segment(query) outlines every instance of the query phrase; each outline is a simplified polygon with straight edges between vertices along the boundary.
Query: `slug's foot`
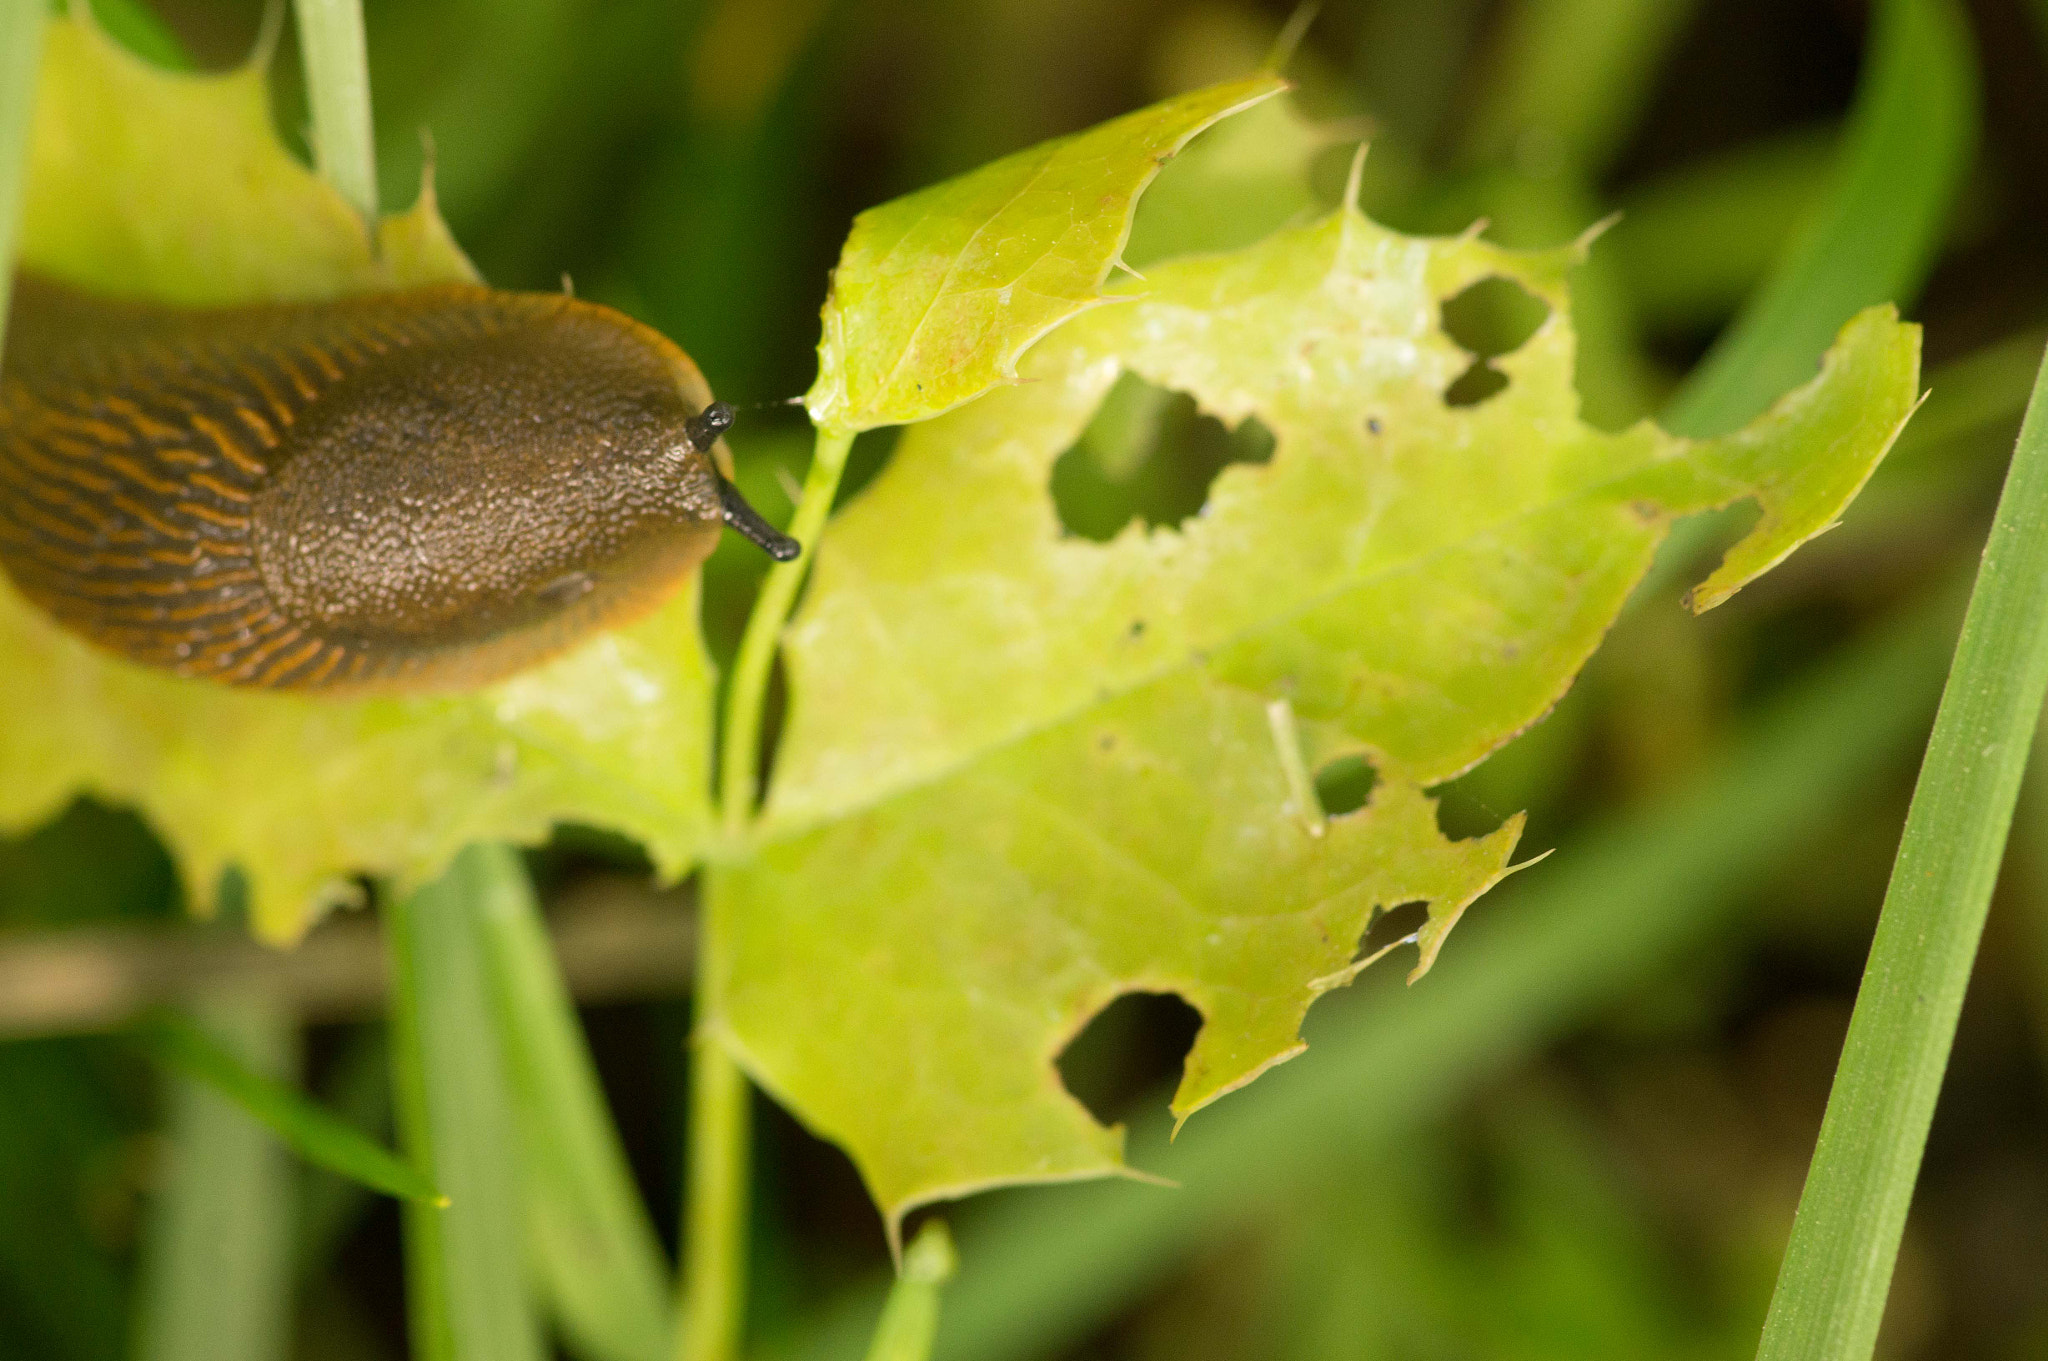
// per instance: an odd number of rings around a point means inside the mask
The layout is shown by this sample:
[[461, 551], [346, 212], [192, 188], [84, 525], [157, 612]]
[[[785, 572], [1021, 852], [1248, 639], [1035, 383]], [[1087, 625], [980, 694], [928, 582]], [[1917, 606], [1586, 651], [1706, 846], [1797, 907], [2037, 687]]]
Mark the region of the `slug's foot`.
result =
[[788, 562], [798, 557], [802, 550], [800, 542], [776, 530], [747, 502], [733, 485], [720, 479], [720, 495], [723, 518], [726, 524], [766, 552], [777, 562]]

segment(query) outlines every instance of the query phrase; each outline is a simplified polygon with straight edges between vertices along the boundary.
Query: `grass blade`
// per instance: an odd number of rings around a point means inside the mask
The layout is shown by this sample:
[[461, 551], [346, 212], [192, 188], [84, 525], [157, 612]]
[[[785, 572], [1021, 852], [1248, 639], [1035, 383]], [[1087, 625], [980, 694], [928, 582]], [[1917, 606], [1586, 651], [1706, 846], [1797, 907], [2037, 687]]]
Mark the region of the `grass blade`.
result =
[[173, 1012], [155, 1018], [142, 1032], [145, 1042], [162, 1061], [229, 1098], [311, 1163], [398, 1198], [439, 1204], [444, 1198], [421, 1172], [274, 1077], [253, 1069], [199, 1025]]
[[211, 995], [194, 1004], [201, 1021], [181, 1017], [162, 1023], [184, 1075], [171, 1085], [168, 1135], [170, 1175], [151, 1212], [141, 1286], [138, 1356], [143, 1361], [281, 1361], [287, 1353], [292, 1285], [293, 1174], [283, 1150], [268, 1132], [222, 1098], [225, 1092], [241, 1100], [248, 1089], [283, 1091], [280, 1082], [296, 1063], [296, 1028], [287, 1012], [258, 991]]
[[545, 1353], [527, 1286], [513, 1112], [483, 957], [480, 914], [492, 881], [488, 852], [474, 846], [462, 852], [442, 878], [386, 906], [387, 941], [392, 963], [391, 1052], [396, 1116], [407, 1153], [450, 1199], [445, 1210], [408, 1201], [405, 1221], [409, 1317], [415, 1361], [541, 1361]]
[[935, 1218], [926, 1223], [906, 1251], [898, 1278], [891, 1290], [869, 1348], [866, 1361], [925, 1361], [930, 1355], [939, 1319], [940, 1294], [944, 1285], [955, 1274], [956, 1258], [953, 1242], [944, 1222]]
[[2042, 365], [1996, 515], [1915, 794], [1760, 1347], [1761, 1358], [1862, 1360], [1872, 1353], [1928, 1130], [2048, 683], [2048, 362]]
[[318, 170], [368, 223], [375, 224], [378, 208], [372, 114], [363, 17], [359, 0], [294, 0], [311, 116], [311, 141]]
[[26, 187], [29, 136], [47, 7], [46, 0], [0, 0], [0, 341], [4, 338], [19, 228]]
[[[1562, 1032], [1720, 928], [1833, 808], [1849, 799], [1923, 731], [1954, 631], [1959, 592], [1942, 592], [1845, 657], [1823, 666], [1754, 721], [1719, 764], [1665, 797], [1561, 847], [1550, 872], [1524, 875], [1502, 887], [1424, 984], [1408, 991], [1389, 975], [1327, 998], [1310, 1017], [1310, 1052], [1191, 1122], [1155, 1169], [1182, 1182], [1178, 1192], [1108, 1182], [1012, 1195], [960, 1229], [968, 1268], [949, 1292], [935, 1355], [991, 1361], [1050, 1355], [1079, 1340], [1247, 1208], [1263, 1202], [1291, 1178], [1313, 1173], [1315, 1152], [1386, 1143], [1446, 1109], [1482, 1077]], [[818, 1331], [777, 1355], [820, 1359], [858, 1356], [882, 1291], [850, 1297]]]
[[579, 1354], [602, 1361], [663, 1361], [670, 1333], [669, 1271], [645, 1205], [637, 1192], [615, 1127], [610, 1118], [572, 1001], [562, 979], [525, 870], [514, 850], [494, 845], [480, 850], [479, 936], [497, 1008], [521, 1149], [527, 1240], [541, 1286], [564, 1333]]
[[1864, 73], [1850, 117], [1833, 191], [1789, 243], [1773, 272], [1691, 375], [1661, 420], [1674, 433], [1707, 437], [1738, 428], [1785, 391], [1806, 379], [1842, 324], [1865, 305], [1914, 297], [1933, 263], [1976, 141], [1977, 73], [1966, 22], [1952, 0], [1884, 0], [1876, 7]]

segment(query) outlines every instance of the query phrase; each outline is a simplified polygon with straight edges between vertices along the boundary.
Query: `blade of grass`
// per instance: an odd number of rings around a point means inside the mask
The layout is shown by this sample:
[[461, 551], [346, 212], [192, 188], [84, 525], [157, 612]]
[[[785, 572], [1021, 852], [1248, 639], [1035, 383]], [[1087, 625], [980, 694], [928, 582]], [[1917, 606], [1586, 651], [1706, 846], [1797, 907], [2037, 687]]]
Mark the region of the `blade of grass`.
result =
[[480, 909], [491, 884], [488, 855], [475, 846], [462, 852], [442, 878], [386, 905], [386, 937], [392, 973], [391, 1059], [397, 1120], [408, 1157], [450, 1198], [445, 1210], [410, 1201], [404, 1206], [408, 1309], [414, 1361], [542, 1361], [545, 1352], [528, 1289], [520, 1226], [521, 1207], [512, 1106], [481, 947]]
[[[352, 1027], [329, 1065], [319, 1096], [325, 1108], [375, 1141], [388, 1135], [392, 1123], [391, 1086], [386, 1032], [380, 1024]], [[301, 1175], [295, 1258], [301, 1280], [310, 1280], [325, 1275], [344, 1240], [371, 1205], [373, 1193], [358, 1180], [309, 1164]]]
[[158, 1059], [228, 1098], [309, 1162], [394, 1197], [440, 1204], [444, 1198], [421, 1172], [302, 1095], [292, 1087], [245, 1064], [234, 1052], [186, 1017], [170, 1011], [154, 1017], [139, 1034]]
[[224, 1087], [277, 1089], [296, 1063], [296, 1028], [288, 1013], [259, 991], [211, 994], [192, 1004], [198, 1019], [165, 1020], [185, 1073], [171, 1084], [167, 1147], [170, 1172], [150, 1212], [140, 1287], [138, 1357], [145, 1361], [282, 1361], [289, 1343], [293, 1177], [283, 1147], [225, 1098]]
[[27, 174], [28, 143], [47, 8], [46, 0], [0, 0], [0, 343], [4, 337]]
[[1597, 174], [1623, 146], [1669, 52], [1698, 5], [1698, 0], [1522, 0], [1510, 7], [1501, 42], [1500, 78], [1486, 83], [1483, 101], [1469, 122], [1465, 139], [1467, 156], [1485, 162], [1519, 161], [1532, 174], [1553, 173], [1560, 162], [1583, 177]]
[[1759, 1351], [1760, 1358], [1862, 1360], [1872, 1353], [1927, 1134], [2048, 682], [2048, 363], [2042, 364], [1998, 508], [1914, 796]]
[[1793, 231], [1808, 219], [1839, 158], [1839, 128], [1817, 125], [1744, 145], [1730, 152], [1680, 167], [1628, 192], [1622, 200], [1620, 221], [1602, 241], [1646, 325], [1670, 328], [1712, 325], [1727, 317], [1769, 272]]
[[1782, 393], [1811, 376], [1819, 358], [1845, 321], [1868, 304], [1912, 299], [1932, 266], [1976, 142], [1978, 75], [1967, 24], [1952, 0], [1883, 0], [1875, 9], [1864, 72], [1851, 113], [1833, 188], [1786, 247], [1776, 267], [1675, 396], [1661, 423], [1677, 434], [1712, 437], [1740, 427]]
[[932, 1219], [923, 1226], [905, 1253], [898, 1277], [890, 1292], [867, 1353], [866, 1361], [925, 1361], [930, 1356], [938, 1323], [941, 1291], [954, 1274], [957, 1262], [951, 1236], [942, 1220]]
[[[1391, 974], [1326, 998], [1309, 1017], [1310, 1052], [1191, 1122], [1154, 1169], [1183, 1183], [1178, 1191], [1110, 1182], [1009, 1195], [959, 1227], [967, 1269], [949, 1291], [936, 1355], [990, 1361], [1049, 1355], [1084, 1336], [1240, 1214], [1318, 1167], [1319, 1151], [1386, 1144], [1446, 1109], [1486, 1075], [1553, 1038], [1733, 921], [1751, 892], [1769, 879], [1832, 808], [1850, 800], [1924, 731], [1958, 613], [1961, 592], [1945, 590], [1902, 615], [1881, 634], [1817, 669], [1750, 723], [1717, 764], [1655, 802], [1617, 817], [1560, 848], [1549, 873], [1518, 876], [1460, 929], [1470, 933], [1420, 987], [1403, 990]], [[882, 1292], [873, 1288], [847, 1299], [819, 1329], [777, 1356], [815, 1358], [858, 1356]]]
[[577, 1353], [603, 1361], [664, 1361], [670, 1341], [669, 1271], [644, 1203], [638, 1195], [571, 999], [560, 974], [525, 868], [514, 850], [496, 845], [477, 852], [484, 879], [479, 914], [484, 960], [496, 1002], [520, 1142], [528, 1242], [541, 1289]]
[[359, 0], [294, 0], [312, 124], [310, 138], [318, 170], [369, 225], [376, 222], [378, 207], [372, 113], [363, 18]]

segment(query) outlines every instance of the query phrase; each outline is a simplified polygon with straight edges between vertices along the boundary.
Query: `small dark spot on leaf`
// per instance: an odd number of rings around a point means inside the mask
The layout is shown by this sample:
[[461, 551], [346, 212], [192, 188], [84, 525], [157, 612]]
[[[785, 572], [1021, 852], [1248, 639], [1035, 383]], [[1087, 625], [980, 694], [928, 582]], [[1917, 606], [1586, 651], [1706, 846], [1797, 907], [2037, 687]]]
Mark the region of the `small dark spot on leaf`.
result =
[[1377, 772], [1369, 760], [1362, 756], [1354, 755], [1339, 758], [1322, 767], [1316, 774], [1315, 782], [1318, 799], [1327, 815], [1338, 816], [1355, 812], [1367, 803], [1377, 780]]
[[1199, 1011], [1172, 993], [1129, 992], [1115, 999], [1095, 1015], [1055, 1060], [1064, 1087], [1104, 1125], [1125, 1121], [1143, 1102], [1164, 1102], [1169, 1084], [1177, 1080], [1203, 1021]]
[[1652, 523], [1661, 518], [1663, 513], [1662, 508], [1654, 502], [1643, 500], [1638, 500], [1630, 502], [1630, 508], [1637, 517], [1646, 523]]
[[1114, 734], [1104, 732], [1098, 739], [1098, 748], [1105, 752], [1113, 750], [1116, 745], [1116, 738]]
[[1142, 636], [1146, 627], [1144, 620], [1133, 620], [1129, 626], [1128, 633], [1131, 638], [1136, 638]]
[[1383, 433], [1383, 427], [1381, 421], [1376, 417], [1369, 417], [1366, 421], [1366, 428], [1369, 433], [1376, 436]]

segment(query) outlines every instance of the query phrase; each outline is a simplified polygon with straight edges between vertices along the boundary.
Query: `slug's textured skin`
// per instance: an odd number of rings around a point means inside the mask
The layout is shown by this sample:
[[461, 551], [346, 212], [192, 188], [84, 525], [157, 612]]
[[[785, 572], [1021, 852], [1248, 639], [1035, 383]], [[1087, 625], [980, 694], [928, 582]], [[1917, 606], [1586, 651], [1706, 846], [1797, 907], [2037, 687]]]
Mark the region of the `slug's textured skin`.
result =
[[710, 553], [721, 529], [723, 480], [686, 428], [712, 401], [695, 364], [658, 334], [610, 310], [569, 298], [455, 285], [325, 303], [188, 311], [106, 302], [25, 275], [18, 284], [0, 377], [0, 564], [21, 593], [75, 633], [136, 662], [236, 685], [298, 690], [407, 691], [464, 688], [497, 679], [654, 607]]

